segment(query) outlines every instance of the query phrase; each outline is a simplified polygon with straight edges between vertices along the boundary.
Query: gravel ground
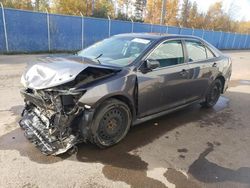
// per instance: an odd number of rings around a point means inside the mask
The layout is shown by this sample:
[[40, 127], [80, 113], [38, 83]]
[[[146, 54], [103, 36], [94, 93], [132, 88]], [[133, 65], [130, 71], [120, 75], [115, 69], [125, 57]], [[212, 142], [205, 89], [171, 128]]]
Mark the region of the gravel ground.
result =
[[250, 122], [250, 51], [224, 51], [231, 56], [233, 61], [233, 74], [229, 89], [220, 99], [216, 106], [212, 109], [202, 109], [198, 104], [179, 111], [134, 127], [120, 144], [105, 150], [101, 150], [90, 144], [80, 144], [78, 152], [72, 155], [65, 154], [58, 157], [42, 155], [33, 145], [26, 140], [17, 124], [24, 103], [18, 91], [21, 87], [20, 77], [28, 63], [43, 55], [24, 55], [0, 56], [0, 168], [0, 187], [37, 187], [42, 188], [53, 187], [174, 187], [178, 188], [215, 187], [250, 187]]

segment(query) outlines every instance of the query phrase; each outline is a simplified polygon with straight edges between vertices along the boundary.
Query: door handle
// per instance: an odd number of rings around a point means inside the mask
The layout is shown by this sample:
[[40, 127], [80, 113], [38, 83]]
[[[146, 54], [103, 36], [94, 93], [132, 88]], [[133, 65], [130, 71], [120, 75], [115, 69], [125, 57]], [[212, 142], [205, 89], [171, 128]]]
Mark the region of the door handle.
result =
[[188, 73], [186, 69], [183, 69], [180, 73], [181, 76], [186, 77]]
[[217, 63], [213, 63], [212, 67], [217, 67]]

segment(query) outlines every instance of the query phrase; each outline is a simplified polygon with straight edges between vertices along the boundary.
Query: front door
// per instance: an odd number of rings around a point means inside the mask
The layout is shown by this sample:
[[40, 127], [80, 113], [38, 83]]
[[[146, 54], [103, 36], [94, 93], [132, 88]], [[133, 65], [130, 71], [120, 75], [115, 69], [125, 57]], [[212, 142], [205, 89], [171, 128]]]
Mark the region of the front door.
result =
[[[187, 88], [185, 86], [188, 81], [189, 74], [188, 69], [188, 64], [184, 62], [183, 44], [182, 44], [181, 40], [165, 41], [157, 47], [146, 59], [156, 60], [160, 62], [160, 67], [153, 70], [147, 71], [138, 71], [137, 75], [138, 81], [138, 108], [139, 116], [142, 117], [175, 107], [185, 103], [186, 91]], [[142, 65], [141, 70], [142, 70], [144, 65]]]

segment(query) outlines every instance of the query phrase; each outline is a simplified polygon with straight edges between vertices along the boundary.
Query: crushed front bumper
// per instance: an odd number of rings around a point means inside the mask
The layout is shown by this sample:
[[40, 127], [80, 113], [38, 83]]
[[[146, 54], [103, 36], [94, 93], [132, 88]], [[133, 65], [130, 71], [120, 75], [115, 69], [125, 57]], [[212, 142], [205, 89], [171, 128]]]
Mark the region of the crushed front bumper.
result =
[[19, 122], [20, 127], [24, 130], [24, 134], [28, 140], [34, 144], [41, 152], [47, 155], [58, 155], [67, 151], [78, 143], [83, 142], [91, 141], [91, 136], [90, 123], [92, 119], [94, 111], [93, 109], [88, 109], [82, 104], [75, 102], [71, 105], [71, 109], [67, 106], [72, 100], [67, 101], [67, 97], [71, 98], [70, 95], [63, 96], [56, 93], [49, 95], [49, 97], [45, 97], [40, 95], [34, 91], [24, 89], [20, 90], [25, 102], [25, 107], [23, 111], [21, 120]]
[[24, 134], [28, 140], [34, 144], [41, 152], [47, 155], [58, 155], [65, 152], [74, 146], [78, 141], [78, 136], [76, 135], [71, 134], [66, 137], [58, 138], [58, 135], [54, 135], [52, 132], [51, 128], [49, 127], [50, 123], [50, 120], [46, 117], [40, 113], [38, 109], [34, 107], [35, 108], [29, 109], [24, 109], [23, 113], [22, 114], [22, 118], [19, 122], [20, 127], [24, 129]]

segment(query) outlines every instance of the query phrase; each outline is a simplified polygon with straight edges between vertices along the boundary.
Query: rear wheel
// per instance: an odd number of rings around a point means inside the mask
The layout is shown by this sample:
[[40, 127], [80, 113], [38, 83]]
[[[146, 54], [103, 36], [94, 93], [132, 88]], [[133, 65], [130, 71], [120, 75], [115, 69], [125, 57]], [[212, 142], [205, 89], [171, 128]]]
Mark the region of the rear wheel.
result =
[[206, 96], [205, 101], [201, 103], [201, 106], [209, 108], [214, 106], [217, 102], [220, 96], [222, 89], [222, 82], [218, 79], [216, 79], [211, 85], [211, 86]]
[[94, 119], [92, 126], [92, 133], [93, 137], [92, 141], [98, 146], [102, 148], [108, 147], [113, 145], [117, 143], [123, 139], [126, 135], [130, 127], [132, 120], [132, 116], [129, 108], [128, 105], [116, 99], [110, 99], [106, 101], [97, 109], [97, 110], [95, 114]]

